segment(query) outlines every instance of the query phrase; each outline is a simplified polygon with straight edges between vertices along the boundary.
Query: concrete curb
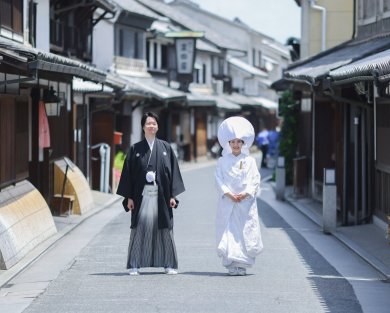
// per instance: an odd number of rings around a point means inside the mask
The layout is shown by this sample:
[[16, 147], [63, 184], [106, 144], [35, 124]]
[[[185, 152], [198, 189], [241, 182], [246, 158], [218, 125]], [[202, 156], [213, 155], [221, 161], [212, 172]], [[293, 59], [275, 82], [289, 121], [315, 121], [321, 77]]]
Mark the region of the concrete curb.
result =
[[[330, 234], [340, 241], [343, 244], [361, 258], [372, 267], [381, 275], [384, 282], [390, 282], [390, 268], [374, 256], [365, 250], [354, 241], [343, 234], [335, 230], [330, 232]], [[298, 210], [304, 215], [311, 220], [316, 224], [321, 227], [323, 227], [322, 217], [317, 214], [309, 209], [306, 209], [298, 205], [289, 199], [289, 197], [285, 197], [285, 201], [292, 206]], [[272, 186], [274, 190], [274, 186], [272, 185]]]
[[331, 235], [332, 235], [336, 238], [342, 243], [355, 253], [371, 266], [383, 276], [382, 281], [386, 282], [390, 282], [390, 271], [389, 267], [372, 255], [362, 248], [356, 243], [343, 234], [337, 231], [331, 231]]
[[117, 197], [113, 197], [104, 204], [98, 205], [83, 215], [78, 216], [73, 222], [64, 227], [60, 230], [54, 235], [43, 242], [31, 251], [21, 260], [16, 264], [9, 269], [8, 270], [0, 271], [0, 289], [5, 285], [12, 279], [20, 273], [47, 251], [55, 246], [58, 241], [89, 218], [100, 212], [116, 202], [122, 199]]

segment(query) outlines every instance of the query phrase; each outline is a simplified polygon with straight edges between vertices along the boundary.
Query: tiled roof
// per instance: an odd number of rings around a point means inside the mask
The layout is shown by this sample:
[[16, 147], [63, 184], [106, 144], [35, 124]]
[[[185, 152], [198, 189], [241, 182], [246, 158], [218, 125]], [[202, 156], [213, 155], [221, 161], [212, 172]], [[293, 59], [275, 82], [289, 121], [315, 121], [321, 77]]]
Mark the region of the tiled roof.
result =
[[63, 73], [89, 79], [94, 81], [101, 82], [105, 81], [106, 74], [105, 72], [79, 61], [34, 48], [0, 37], [0, 48], [8, 50], [14, 53], [27, 58], [28, 66], [29, 70], [35, 70], [35, 69], [43, 71], [52, 72]]
[[[373, 38], [369, 40], [360, 41], [356, 40], [351, 40], [314, 56], [306, 60], [300, 61], [293, 64], [284, 72], [284, 78], [302, 81], [306, 81], [310, 83], [315, 83], [319, 78], [327, 76], [330, 72], [334, 73], [336, 69], [361, 59], [390, 48], [390, 36]], [[345, 75], [340, 72], [339, 75]]]
[[370, 78], [373, 80], [375, 75], [381, 83], [382, 82], [390, 80], [390, 49], [388, 49], [359, 60], [331, 71], [330, 75], [333, 81], [352, 80], [364, 80], [364, 77]]
[[205, 38], [209, 41], [215, 44], [220, 48], [223, 48], [233, 50], [243, 51], [241, 47], [234, 41], [223, 35], [215, 31], [211, 28], [197, 21], [190, 16], [186, 15], [175, 8], [161, 1], [151, 0], [136, 0], [145, 5], [151, 9], [169, 18], [173, 21], [186, 28], [193, 31], [205, 31]]
[[72, 84], [72, 89], [76, 92], [94, 92], [111, 93], [113, 92], [113, 88], [104, 85], [99, 83], [95, 83], [90, 81], [85, 81], [79, 78], [74, 78]]

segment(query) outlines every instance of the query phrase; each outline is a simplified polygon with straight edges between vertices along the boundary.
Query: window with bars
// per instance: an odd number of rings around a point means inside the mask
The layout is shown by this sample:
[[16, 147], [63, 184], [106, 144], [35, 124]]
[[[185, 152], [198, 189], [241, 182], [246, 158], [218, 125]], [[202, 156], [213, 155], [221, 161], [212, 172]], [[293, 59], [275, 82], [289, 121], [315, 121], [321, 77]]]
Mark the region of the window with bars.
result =
[[0, 0], [0, 27], [6, 30], [16, 34], [23, 35], [23, 0]]

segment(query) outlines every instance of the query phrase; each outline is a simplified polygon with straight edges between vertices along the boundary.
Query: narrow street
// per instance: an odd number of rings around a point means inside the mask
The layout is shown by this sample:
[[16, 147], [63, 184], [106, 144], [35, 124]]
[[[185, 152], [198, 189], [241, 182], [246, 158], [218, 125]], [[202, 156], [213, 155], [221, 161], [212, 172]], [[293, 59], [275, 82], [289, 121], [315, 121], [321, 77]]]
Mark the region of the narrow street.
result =
[[[112, 219], [98, 232], [92, 236], [92, 240], [84, 246], [77, 255], [48, 286], [23, 312], [29, 313], [62, 312], [204, 312], [297, 312], [338, 312], [388, 312], [390, 285], [379, 281], [379, 275], [331, 236], [325, 235], [319, 228], [286, 204], [277, 204], [270, 185], [266, 184], [258, 201], [265, 249], [257, 259], [254, 267], [248, 270], [248, 275], [244, 277], [229, 277], [216, 256], [214, 242], [214, 220], [216, 205], [216, 195], [213, 176], [214, 166], [182, 171], [187, 190], [180, 198], [180, 205], [175, 214], [175, 235], [179, 260], [179, 276], [166, 276], [161, 269], [143, 269], [140, 276], [130, 277], [125, 269], [130, 215], [122, 211], [120, 202], [116, 202], [110, 209], [121, 213], [110, 214]], [[28, 277], [29, 268], [8, 284], [10, 294], [17, 293], [20, 276]], [[16, 313], [18, 300], [14, 299], [14, 305], [5, 310], [0, 305], [0, 312]], [[18, 291], [20, 300], [36, 296]], [[56, 265], [47, 261], [41, 271]], [[108, 212], [102, 212], [91, 218], [89, 222]], [[55, 250], [61, 248], [60, 243], [50, 251], [55, 256]], [[79, 226], [77, 230], [91, 226], [86, 223]], [[34, 263], [37, 268], [42, 259]], [[25, 287], [29, 281], [23, 281]], [[61, 240], [68, 240], [67, 236]]]

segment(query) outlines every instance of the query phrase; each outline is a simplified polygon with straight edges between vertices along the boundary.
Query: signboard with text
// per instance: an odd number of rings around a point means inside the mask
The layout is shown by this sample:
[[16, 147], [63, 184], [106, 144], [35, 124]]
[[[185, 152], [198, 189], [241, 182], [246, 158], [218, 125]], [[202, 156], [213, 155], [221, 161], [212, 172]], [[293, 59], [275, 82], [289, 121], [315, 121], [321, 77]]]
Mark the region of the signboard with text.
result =
[[176, 46], [177, 66], [177, 70], [178, 74], [192, 74], [193, 70], [194, 57], [195, 51], [195, 39], [191, 38], [177, 38], [176, 41]]

